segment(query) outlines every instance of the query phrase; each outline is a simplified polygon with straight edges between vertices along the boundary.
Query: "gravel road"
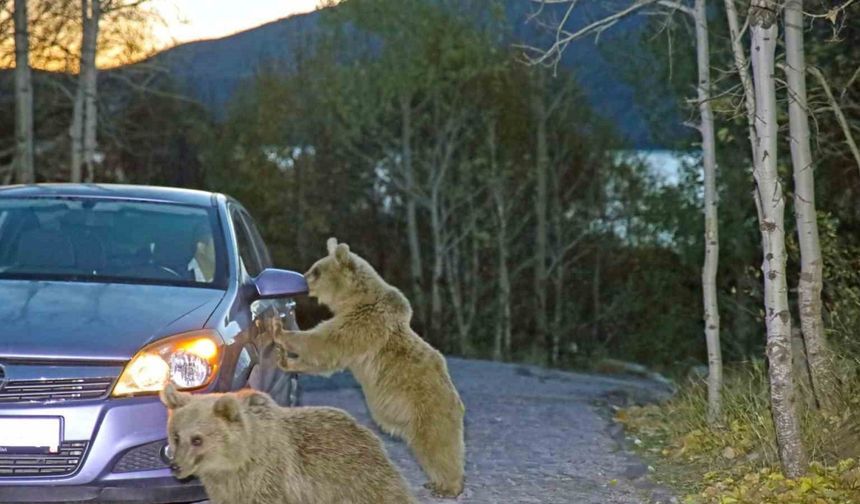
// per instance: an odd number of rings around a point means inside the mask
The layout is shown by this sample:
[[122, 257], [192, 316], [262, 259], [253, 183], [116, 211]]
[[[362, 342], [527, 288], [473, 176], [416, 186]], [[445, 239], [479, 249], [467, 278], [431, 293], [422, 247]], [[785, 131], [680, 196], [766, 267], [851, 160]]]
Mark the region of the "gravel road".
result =
[[[623, 450], [618, 442], [619, 432], [612, 425], [605, 412], [606, 401], [630, 398], [642, 399], [658, 397], [663, 392], [658, 384], [644, 380], [559, 372], [533, 367], [449, 358], [449, 369], [466, 405], [466, 491], [456, 502], [466, 504], [527, 503], [562, 504], [598, 504], [663, 503], [674, 502], [670, 493], [648, 481], [648, 468], [632, 454]], [[303, 404], [335, 406], [347, 410], [363, 423], [372, 425], [360, 389], [346, 373], [328, 379], [303, 377]], [[422, 487], [425, 478], [402, 442], [382, 435], [392, 458], [409, 480], [422, 503], [455, 502], [435, 499]]]

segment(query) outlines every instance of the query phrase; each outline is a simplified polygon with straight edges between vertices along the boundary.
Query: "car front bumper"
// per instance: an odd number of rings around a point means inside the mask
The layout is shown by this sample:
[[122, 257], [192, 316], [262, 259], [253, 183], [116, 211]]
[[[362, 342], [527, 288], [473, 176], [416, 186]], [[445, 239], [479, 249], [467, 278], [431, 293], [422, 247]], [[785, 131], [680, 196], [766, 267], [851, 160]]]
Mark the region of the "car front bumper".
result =
[[86, 442], [74, 472], [63, 476], [0, 474], [0, 503], [80, 502], [144, 502], [152, 504], [188, 502], [206, 499], [205, 493], [198, 481], [181, 482], [172, 477], [166, 463], [160, 456], [160, 448], [165, 444], [167, 413], [157, 397], [150, 396], [141, 398], [109, 399], [49, 404], [20, 404], [0, 406], [0, 417], [62, 417], [63, 440], [67, 442]]
[[205, 494], [199, 484], [184, 484], [171, 477], [162, 477], [95, 485], [74, 485], [50, 486], [44, 484], [37, 486], [0, 486], [0, 502], [21, 504], [82, 502], [93, 503], [141, 503], [152, 504], [183, 503], [200, 501], [206, 498]]

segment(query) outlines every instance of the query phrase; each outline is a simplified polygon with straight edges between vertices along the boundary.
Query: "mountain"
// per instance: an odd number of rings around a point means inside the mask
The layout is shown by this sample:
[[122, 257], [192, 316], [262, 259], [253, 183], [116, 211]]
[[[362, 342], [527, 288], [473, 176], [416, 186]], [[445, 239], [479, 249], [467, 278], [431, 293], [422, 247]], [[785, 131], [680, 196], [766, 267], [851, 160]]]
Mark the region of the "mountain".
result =
[[[184, 92], [205, 105], [218, 117], [223, 117], [227, 107], [236, 90], [262, 67], [289, 69], [298, 51], [319, 32], [322, 13], [318, 11], [277, 20], [224, 38], [187, 43], [173, 47], [154, 56], [152, 62], [164, 68]], [[645, 149], [656, 148], [683, 134], [678, 128], [654, 134], [641, 104], [636, 101], [636, 89], [625, 81], [607, 55], [626, 39], [615, 36], [642, 29], [645, 21], [643, 16], [632, 16], [618, 23], [601, 36], [600, 47], [592, 40], [581, 40], [567, 46], [560, 66], [574, 74], [593, 107], [613, 124], [618, 132], [635, 148]], [[542, 14], [530, 20], [534, 3], [527, 0], [506, 0], [506, 13], [514, 39], [505, 42], [547, 48], [553, 40], [542, 26], [551, 25], [564, 13], [560, 8], [547, 5]], [[583, 26], [601, 14], [601, 6], [576, 8], [567, 26], [574, 29]], [[678, 115], [675, 99], [665, 90], [666, 97], [656, 101], [665, 104], [667, 113]], [[635, 57], [650, 58], [643, 48], [621, 46], [621, 50], [639, 52]], [[660, 92], [659, 88], [648, 85], [649, 92]], [[681, 122], [668, 120], [662, 124], [677, 124]]]

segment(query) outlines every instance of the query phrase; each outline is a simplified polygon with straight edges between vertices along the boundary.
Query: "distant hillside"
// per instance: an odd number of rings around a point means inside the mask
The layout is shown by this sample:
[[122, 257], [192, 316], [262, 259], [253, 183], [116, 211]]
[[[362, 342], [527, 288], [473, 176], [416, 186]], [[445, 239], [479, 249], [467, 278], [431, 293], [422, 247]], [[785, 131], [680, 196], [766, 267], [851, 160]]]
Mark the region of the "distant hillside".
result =
[[[321, 13], [316, 12], [282, 19], [225, 38], [188, 43], [164, 51], [153, 58], [154, 62], [164, 67], [184, 91], [207, 106], [218, 116], [223, 116], [228, 103], [240, 84], [250, 78], [263, 66], [289, 68], [300, 45], [310, 40], [319, 28]], [[568, 46], [561, 65], [574, 73], [595, 109], [614, 124], [619, 132], [636, 148], [660, 147], [667, 136], [665, 131], [661, 132], [661, 140], [657, 140], [650, 130], [646, 117], [635, 98], [634, 89], [625, 83], [618, 70], [609, 63], [601, 47], [611, 47], [615, 39], [612, 34], [639, 29], [643, 24], [643, 17], [634, 16], [619, 23], [603, 36], [600, 48], [590, 40], [583, 40]], [[540, 18], [526, 23], [534, 4], [525, 0], [508, 0], [507, 14], [514, 33], [513, 43], [520, 42], [533, 46], [547, 47], [550, 39], [540, 27], [541, 22], [550, 23], [560, 15], [559, 9], [547, 9]], [[593, 9], [577, 8], [568, 26], [580, 26], [600, 14]], [[664, 102], [669, 113], [677, 114], [673, 98], [667, 94]], [[644, 51], [633, 46], [624, 51]], [[667, 121], [663, 124], [678, 124], [680, 121]]]

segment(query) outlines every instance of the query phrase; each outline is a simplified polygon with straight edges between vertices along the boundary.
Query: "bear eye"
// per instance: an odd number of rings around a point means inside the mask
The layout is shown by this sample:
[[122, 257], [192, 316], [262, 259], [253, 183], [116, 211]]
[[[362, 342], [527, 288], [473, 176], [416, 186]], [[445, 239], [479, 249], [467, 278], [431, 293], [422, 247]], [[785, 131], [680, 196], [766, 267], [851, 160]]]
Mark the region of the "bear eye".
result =
[[191, 438], [191, 444], [194, 446], [200, 446], [202, 445], [203, 441], [202, 437], [198, 435], [196, 435]]

